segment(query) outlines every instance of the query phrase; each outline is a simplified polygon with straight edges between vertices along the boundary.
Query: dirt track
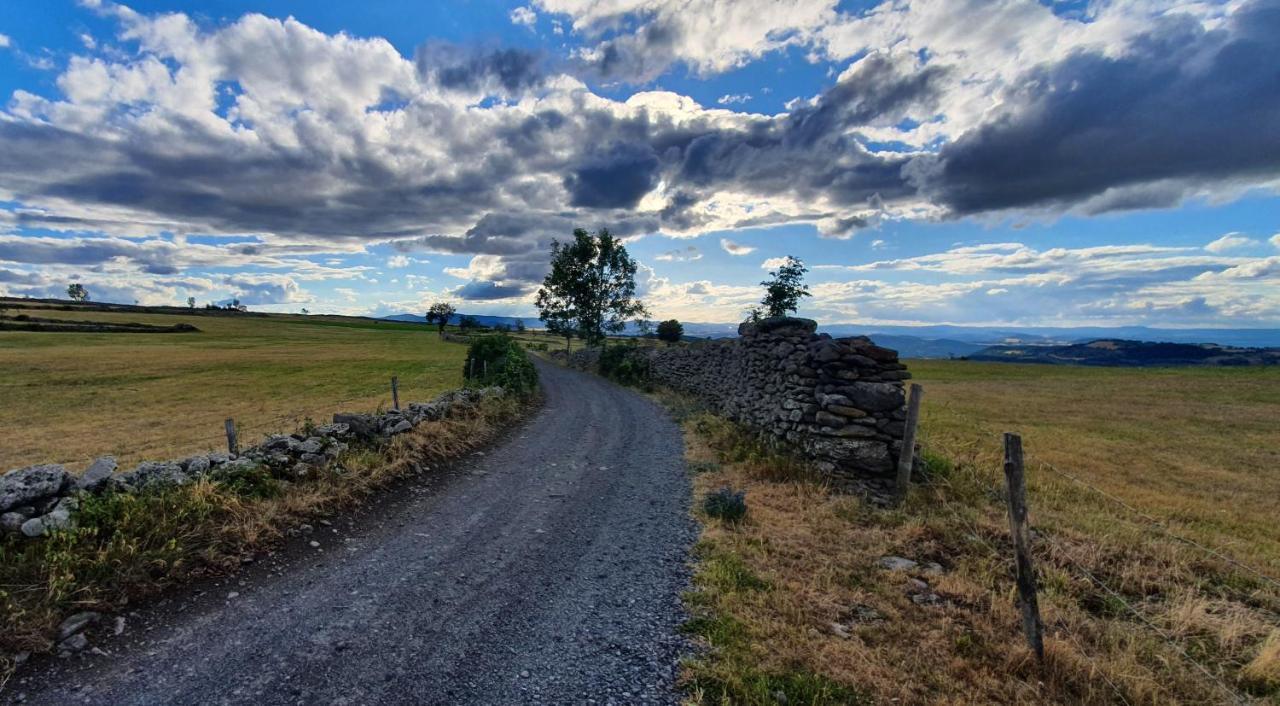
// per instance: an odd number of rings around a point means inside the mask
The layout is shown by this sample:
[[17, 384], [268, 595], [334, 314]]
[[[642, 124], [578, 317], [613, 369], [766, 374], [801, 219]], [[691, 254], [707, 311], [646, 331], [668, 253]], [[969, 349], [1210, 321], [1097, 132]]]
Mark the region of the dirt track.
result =
[[11, 684], [0, 701], [26, 694], [26, 703], [156, 704], [587, 703], [673, 703], [676, 662], [681, 650], [679, 593], [687, 583], [686, 554], [695, 532], [687, 515], [688, 492], [679, 429], [657, 406], [635, 393], [587, 375], [539, 363], [547, 403], [508, 440], [441, 477], [425, 478], [403, 488], [403, 501], [370, 505], [352, 520], [316, 528], [317, 549], [303, 542], [302, 555], [276, 568], [261, 566], [215, 589], [176, 599], [147, 618], [130, 618], [125, 635], [100, 644], [108, 653], [47, 663], [24, 684]]

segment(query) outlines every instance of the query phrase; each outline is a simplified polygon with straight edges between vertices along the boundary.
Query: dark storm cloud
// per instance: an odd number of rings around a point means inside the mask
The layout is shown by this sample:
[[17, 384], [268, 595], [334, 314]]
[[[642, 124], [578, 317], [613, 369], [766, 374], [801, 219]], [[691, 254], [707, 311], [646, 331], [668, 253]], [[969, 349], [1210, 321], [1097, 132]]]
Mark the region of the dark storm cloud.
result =
[[528, 294], [535, 288], [531, 285], [477, 280], [467, 283], [452, 291], [453, 295], [465, 300], [476, 301], [485, 301], [503, 299], [522, 296]]
[[480, 92], [493, 88], [500, 88], [510, 96], [541, 85], [545, 79], [542, 53], [510, 48], [484, 50], [440, 43], [431, 43], [419, 48], [414, 56], [419, 73], [427, 77], [433, 76], [442, 87], [469, 92]]
[[570, 196], [570, 204], [577, 207], [594, 208], [633, 208], [650, 191], [657, 185], [659, 161], [650, 146], [636, 144], [617, 144], [604, 153], [591, 155], [565, 178], [564, 185]]
[[[960, 214], [1020, 207], [1064, 208], [1100, 196], [1090, 210], [1166, 206], [1196, 186], [1237, 179], [1255, 181], [1280, 174], [1280, 76], [1275, 59], [1280, 55], [1280, 1], [1259, 0], [1240, 7], [1221, 28], [1209, 30], [1184, 15], [1166, 15], [1118, 57], [1079, 52], [1056, 64], [1035, 69], [1023, 77], [1003, 115], [944, 147], [925, 183], [928, 194]], [[1152, 182], [1172, 181], [1183, 185], [1176, 195], [1168, 182], [1153, 189]]]

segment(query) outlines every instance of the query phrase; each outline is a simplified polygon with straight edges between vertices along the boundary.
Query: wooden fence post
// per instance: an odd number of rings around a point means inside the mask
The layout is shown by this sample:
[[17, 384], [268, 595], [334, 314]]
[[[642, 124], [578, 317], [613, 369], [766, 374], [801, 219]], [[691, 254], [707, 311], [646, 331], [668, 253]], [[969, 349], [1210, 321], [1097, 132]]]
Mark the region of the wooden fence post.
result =
[[1022, 445], [1020, 435], [1005, 432], [1004, 437], [1004, 471], [1006, 479], [1010, 523], [1016, 562], [1016, 579], [1024, 633], [1028, 643], [1040, 663], [1044, 660], [1043, 627], [1038, 607], [1036, 578], [1030, 554], [1030, 532], [1027, 519], [1028, 515]]
[[391, 376], [391, 390], [393, 398], [393, 409], [398, 410], [400, 409], [398, 394], [398, 376]]
[[224, 423], [229, 453], [234, 456], [238, 456], [239, 452], [236, 428], [233, 418], [227, 418]]
[[907, 493], [914, 461], [915, 438], [923, 389], [919, 384], [910, 384], [902, 446], [902, 450], [899, 456], [894, 500], [895, 504], [900, 504], [905, 500]]

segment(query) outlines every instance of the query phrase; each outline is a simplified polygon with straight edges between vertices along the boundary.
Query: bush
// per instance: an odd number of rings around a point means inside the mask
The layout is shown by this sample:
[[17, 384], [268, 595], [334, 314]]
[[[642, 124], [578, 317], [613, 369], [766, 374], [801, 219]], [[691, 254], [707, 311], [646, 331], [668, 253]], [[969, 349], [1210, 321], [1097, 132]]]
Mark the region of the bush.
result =
[[745, 492], [733, 490], [727, 487], [723, 487], [705, 496], [703, 503], [703, 510], [709, 517], [721, 519], [730, 522], [737, 522], [744, 518], [747, 512], [747, 507], [745, 501]]
[[651, 385], [651, 371], [649, 361], [642, 351], [628, 347], [614, 345], [606, 347], [601, 351], [599, 362], [599, 371], [603, 375], [625, 385], [648, 389]]
[[537, 385], [537, 372], [525, 351], [516, 340], [504, 334], [477, 337], [470, 345], [464, 374], [469, 384], [484, 386], [498, 385], [519, 395], [528, 395]]

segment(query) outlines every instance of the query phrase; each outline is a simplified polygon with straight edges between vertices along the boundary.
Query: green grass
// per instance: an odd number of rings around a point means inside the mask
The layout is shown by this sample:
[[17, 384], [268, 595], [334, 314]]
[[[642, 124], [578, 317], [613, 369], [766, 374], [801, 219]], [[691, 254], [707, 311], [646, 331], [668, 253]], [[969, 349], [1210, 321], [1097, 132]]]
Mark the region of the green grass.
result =
[[304, 419], [324, 420], [334, 412], [390, 407], [389, 377], [398, 376], [401, 402], [424, 400], [461, 384], [465, 346], [441, 341], [433, 328], [413, 324], [327, 316], [213, 316], [44, 309], [23, 309], [33, 316], [84, 320], [127, 321], [163, 325], [185, 322], [198, 326], [200, 333], [164, 334], [7, 332], [0, 335], [0, 400], [0, 426], [6, 429], [6, 442], [0, 446], [0, 470], [49, 461], [65, 462], [80, 469], [97, 454], [115, 454], [123, 464], [224, 447], [223, 419], [236, 418], [244, 444], [272, 431], [290, 430]]

